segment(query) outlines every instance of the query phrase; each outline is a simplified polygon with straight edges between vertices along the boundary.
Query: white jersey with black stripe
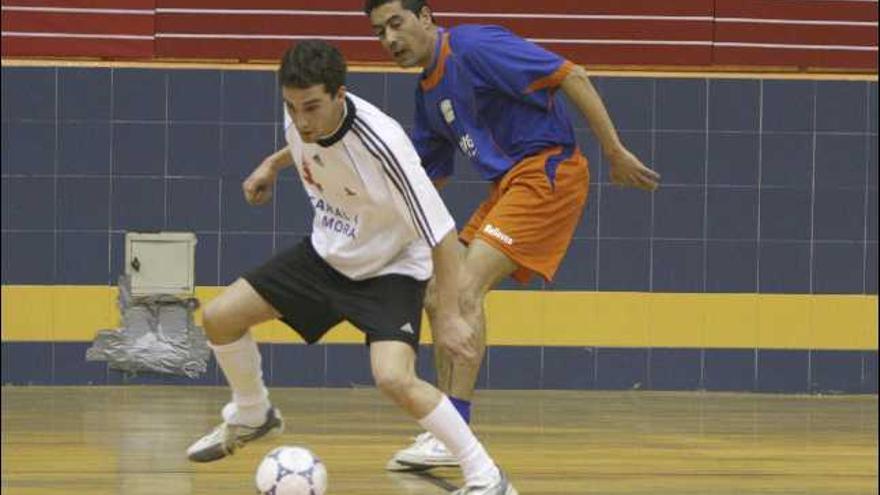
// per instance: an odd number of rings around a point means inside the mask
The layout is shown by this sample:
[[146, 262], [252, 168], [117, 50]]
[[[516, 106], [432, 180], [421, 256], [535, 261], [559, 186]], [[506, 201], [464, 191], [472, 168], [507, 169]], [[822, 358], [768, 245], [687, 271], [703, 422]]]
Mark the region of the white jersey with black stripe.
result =
[[433, 271], [431, 249], [454, 228], [454, 221], [422, 167], [419, 157], [406, 133], [396, 121], [368, 102], [348, 92], [346, 99], [346, 112], [341, 126], [333, 135], [314, 143], [304, 143], [285, 110], [285, 135], [306, 193], [314, 209], [314, 218], [311, 238], [316, 252], [334, 268], [351, 279], [360, 280], [387, 274], [402, 274], [421, 280], [429, 279]]

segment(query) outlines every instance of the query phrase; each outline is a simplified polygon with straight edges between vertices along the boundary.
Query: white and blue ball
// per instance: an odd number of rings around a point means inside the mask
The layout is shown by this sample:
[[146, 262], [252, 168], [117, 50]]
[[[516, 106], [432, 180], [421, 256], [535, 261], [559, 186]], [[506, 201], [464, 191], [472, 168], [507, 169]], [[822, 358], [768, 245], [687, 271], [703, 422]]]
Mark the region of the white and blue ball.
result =
[[306, 448], [295, 446], [282, 446], [274, 449], [265, 456], [258, 467], [255, 479], [258, 493], [264, 495], [324, 495], [327, 488], [327, 473], [326, 468], [319, 458]]

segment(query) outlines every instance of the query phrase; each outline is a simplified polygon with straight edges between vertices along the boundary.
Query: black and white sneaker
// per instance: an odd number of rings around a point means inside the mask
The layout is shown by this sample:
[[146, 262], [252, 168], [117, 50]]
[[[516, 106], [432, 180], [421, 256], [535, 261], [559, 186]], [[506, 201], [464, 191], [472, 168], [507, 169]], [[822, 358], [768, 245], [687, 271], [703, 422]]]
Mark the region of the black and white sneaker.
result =
[[280, 412], [275, 407], [270, 407], [266, 414], [266, 419], [262, 425], [255, 427], [230, 423], [225, 421], [219, 425], [212, 431], [195, 442], [187, 449], [187, 458], [193, 462], [211, 462], [233, 454], [237, 449], [242, 448], [245, 444], [269, 435], [279, 434], [283, 431], [284, 425]]
[[494, 479], [484, 484], [475, 484], [467, 485], [452, 493], [452, 495], [518, 495], [518, 491], [513, 486], [504, 472], [499, 469], [497, 477]]

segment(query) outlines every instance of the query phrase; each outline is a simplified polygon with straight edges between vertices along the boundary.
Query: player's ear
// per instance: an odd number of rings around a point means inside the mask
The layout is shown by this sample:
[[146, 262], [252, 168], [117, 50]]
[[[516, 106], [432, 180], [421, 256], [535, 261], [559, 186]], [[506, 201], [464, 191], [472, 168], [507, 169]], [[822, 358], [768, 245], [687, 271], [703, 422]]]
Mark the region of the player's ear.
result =
[[430, 28], [434, 24], [434, 20], [433, 13], [431, 9], [428, 5], [423, 5], [419, 12], [418, 18], [423, 27]]
[[341, 85], [334, 96], [334, 99], [344, 100], [345, 96], [347, 92], [347, 89], [345, 85]]

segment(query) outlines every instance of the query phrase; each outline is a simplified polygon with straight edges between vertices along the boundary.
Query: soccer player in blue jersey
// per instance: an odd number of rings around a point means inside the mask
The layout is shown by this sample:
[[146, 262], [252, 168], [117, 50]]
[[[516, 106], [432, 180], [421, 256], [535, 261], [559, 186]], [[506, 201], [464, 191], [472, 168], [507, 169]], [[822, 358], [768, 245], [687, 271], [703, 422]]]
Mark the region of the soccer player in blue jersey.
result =
[[[496, 25], [461, 25], [447, 29], [437, 26], [425, 0], [365, 0], [365, 11], [383, 47], [400, 67], [421, 67], [423, 71], [415, 93], [415, 122], [411, 137], [428, 173], [439, 188], [452, 176], [455, 149], [467, 156], [481, 177], [492, 183], [490, 195], [479, 207], [459, 235], [465, 247], [459, 290], [463, 316], [478, 331], [480, 346], [476, 359], [454, 359], [440, 350], [436, 353], [438, 387], [448, 394], [461, 415], [469, 421], [471, 399], [485, 348], [484, 297], [489, 290], [507, 275], [526, 282], [535, 273], [550, 282], [564, 257], [587, 200], [589, 180], [588, 162], [578, 149], [568, 113], [555, 96], [560, 88], [586, 118], [602, 148], [613, 183], [653, 191], [659, 184], [659, 175], [645, 165], [622, 144], [601, 99], [581, 67]], [[411, 446], [396, 453], [386, 467], [391, 470], [418, 470], [457, 464], [440, 440], [425, 432]], [[432, 318], [433, 304], [430, 285], [425, 303], [428, 314]]]

